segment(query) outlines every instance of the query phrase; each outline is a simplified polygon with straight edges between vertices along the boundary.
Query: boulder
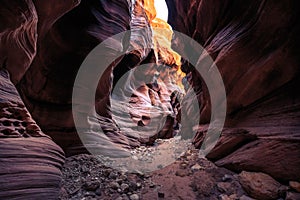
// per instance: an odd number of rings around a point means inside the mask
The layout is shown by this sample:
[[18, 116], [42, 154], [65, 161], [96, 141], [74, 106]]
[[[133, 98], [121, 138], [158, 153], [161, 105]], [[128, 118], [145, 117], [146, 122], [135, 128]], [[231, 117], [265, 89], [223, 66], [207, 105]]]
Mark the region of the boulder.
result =
[[283, 189], [281, 184], [268, 175], [263, 173], [248, 172], [244, 171], [239, 174], [239, 181], [244, 190], [252, 197], [256, 199], [264, 199], [268, 200], [277, 199], [282, 196], [282, 191]]

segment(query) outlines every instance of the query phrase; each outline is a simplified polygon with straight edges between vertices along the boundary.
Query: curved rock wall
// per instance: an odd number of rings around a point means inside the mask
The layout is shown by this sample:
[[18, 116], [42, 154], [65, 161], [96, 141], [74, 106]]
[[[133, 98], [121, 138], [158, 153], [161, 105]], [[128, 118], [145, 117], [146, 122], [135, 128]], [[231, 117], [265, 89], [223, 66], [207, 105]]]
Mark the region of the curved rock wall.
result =
[[[282, 180], [290, 180], [299, 179], [300, 169], [299, 149], [300, 145], [299, 136], [299, 96], [297, 90], [297, 85], [299, 78], [299, 59], [297, 47], [299, 43], [299, 8], [297, 1], [291, 0], [283, 2], [273, 1], [245, 1], [241, 2], [232, 0], [214, 2], [206, 0], [193, 0], [187, 1], [167, 0], [169, 11], [169, 22], [173, 28], [192, 37], [203, 46], [213, 58], [223, 78], [227, 95], [227, 117], [226, 126], [228, 130], [224, 131], [216, 148], [207, 156], [211, 159], [215, 160], [218, 165], [227, 167], [239, 171], [244, 169], [258, 171], [262, 171]], [[209, 95], [200, 77], [194, 71], [190, 70], [192, 74], [194, 81], [199, 80], [201, 84], [199, 96], [201, 107], [201, 118], [207, 119], [203, 123], [209, 123], [210, 107], [208, 100]], [[194, 141], [196, 146], [200, 147], [206, 129], [200, 130]], [[182, 47], [176, 45], [180, 39], [175, 36], [174, 47], [182, 51]], [[237, 126], [239, 130], [229, 129]]]
[[0, 68], [4, 68], [8, 70], [11, 75], [11, 79], [14, 84], [18, 83], [29, 67], [33, 60], [36, 53], [37, 33], [37, 25], [38, 19], [36, 10], [32, 1], [30, 0], [18, 0], [12, 2], [8, 0], [3, 0], [5, 1], [1, 1], [0, 16], [0, 39], [1, 43], [0, 50]]
[[[35, 2], [38, 15], [42, 18], [38, 27], [40, 37], [38, 39], [38, 51], [33, 63], [18, 86], [26, 105], [33, 116], [44, 132], [51, 136], [59, 145], [63, 147], [67, 154], [71, 154], [84, 151], [75, 129], [72, 114], [71, 100], [74, 81], [78, 70], [81, 64], [89, 52], [97, 45], [108, 37], [129, 29], [130, 17], [129, 5], [127, 0], [119, 1], [106, 1], [94, 0], [90, 1], [84, 0], [74, 10], [70, 10], [79, 3], [72, 1], [66, 1], [55, 4], [56, 9], [49, 10], [49, 6], [47, 2], [43, 3], [39, 1]], [[104, 86], [105, 90], [100, 90], [99, 96], [108, 94], [110, 85], [106, 86], [105, 82], [110, 82], [109, 77], [107, 75], [105, 80], [100, 83]]]
[[[176, 73], [178, 69], [178, 56], [176, 57], [174, 52], [162, 46], [154, 46], [153, 36], [150, 21], [155, 19], [155, 11], [152, 2], [136, 1], [133, 6], [128, 0], [116, 1], [84, 0], [78, 6], [78, 2], [68, 1], [57, 3], [54, 10], [49, 10], [48, 3], [36, 1], [36, 8], [39, 19], [37, 45], [38, 49], [37, 54], [32, 64], [18, 85], [22, 97], [29, 111], [45, 133], [53, 138], [65, 151], [67, 155], [85, 152], [85, 148], [78, 137], [73, 120], [71, 99], [75, 77], [81, 64], [90, 51], [107, 38], [129, 29], [131, 34], [124, 38], [120, 46], [125, 53], [107, 68], [100, 80], [96, 91], [95, 100], [96, 118], [105, 134], [112, 142], [124, 148], [128, 148], [151, 142], [158, 137], [171, 137], [174, 133], [173, 126], [178, 128], [170, 98], [174, 89], [180, 78]], [[137, 95], [140, 100], [147, 96], [149, 106], [154, 108], [149, 99], [154, 98], [164, 108], [161, 114], [168, 113], [167, 123], [161, 127], [162, 130], [147, 133], [121, 130], [116, 121], [112, 118], [110, 96], [113, 88], [120, 78], [130, 70], [141, 64], [151, 63], [148, 69], [141, 74], [152, 76], [162, 73], [160, 84], [165, 81], [166, 85], [153, 89], [155, 82], [144, 83], [143, 87], [147, 90], [147, 94], [135, 93], [134, 88], [129, 88], [130, 95]], [[144, 119], [150, 117], [138, 114], [140, 120], [135, 126], [145, 126], [139, 123], [146, 123]], [[116, 52], [112, 49], [107, 51], [103, 57], [109, 57], [114, 56]], [[161, 63], [169, 66], [168, 70], [162, 70]], [[165, 24], [161, 21], [156, 21], [156, 27]], [[85, 119], [86, 123], [82, 123], [81, 127], [89, 123], [89, 119]], [[138, 105], [132, 106], [138, 113]], [[123, 123], [128, 119], [118, 119]], [[165, 37], [172, 38], [170, 34]], [[128, 79], [134, 79], [131, 75]], [[95, 135], [99, 134], [96, 130]], [[167, 27], [170, 32], [171, 28]]]
[[1, 168], [0, 179], [1, 188], [0, 195], [0, 199], [57, 199], [59, 195], [61, 176], [61, 169], [64, 162], [64, 153], [50, 138], [44, 134], [32, 118], [22, 101], [16, 89], [10, 80], [9, 73], [5, 70], [0, 70], [0, 155], [0, 164]]

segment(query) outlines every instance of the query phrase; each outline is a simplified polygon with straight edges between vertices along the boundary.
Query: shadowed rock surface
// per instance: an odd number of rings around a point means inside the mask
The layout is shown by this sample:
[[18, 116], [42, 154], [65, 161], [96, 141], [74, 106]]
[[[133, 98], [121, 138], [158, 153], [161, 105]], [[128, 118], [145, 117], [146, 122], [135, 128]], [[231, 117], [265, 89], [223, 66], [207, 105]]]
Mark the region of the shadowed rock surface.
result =
[[[174, 29], [182, 32], [192, 37], [204, 47], [213, 58], [222, 76], [225, 85], [227, 96], [227, 120], [225, 125], [226, 129], [216, 147], [208, 156], [220, 166], [224, 166], [239, 171], [245, 169], [253, 171], [263, 171], [281, 180], [299, 180], [300, 168], [300, 140], [299, 107], [300, 103], [299, 94], [299, 59], [297, 47], [299, 43], [299, 6], [297, 1], [290, 0], [285, 2], [267, 1], [245, 1], [241, 2], [229, 0], [213, 2], [205, 0], [198, 1], [194, 0], [187, 1], [167, 0], [169, 11], [169, 23]], [[209, 95], [205, 84], [201, 83], [198, 96], [201, 106], [201, 117], [203, 125], [209, 121], [210, 110]], [[206, 131], [204, 127], [200, 129], [194, 140], [195, 145], [200, 148]], [[180, 52], [186, 51], [180, 46], [180, 38], [175, 36], [173, 47]], [[202, 83], [200, 75], [191, 69], [192, 81]], [[244, 134], [237, 133], [236, 128], [243, 129]], [[197, 61], [199, 64], [204, 63], [205, 59]]]
[[0, 194], [0, 199], [57, 199], [60, 188], [61, 176], [61, 169], [64, 162], [64, 153], [50, 138], [41, 131], [39, 127], [32, 118], [22, 101], [16, 89], [12, 83], [6, 70], [0, 70], [0, 153], [1, 151], [0, 162], [1, 169], [0, 178], [0, 183], [1, 187]]
[[[73, 154], [77, 152], [83, 152], [84, 149], [76, 132], [74, 125], [72, 114], [72, 94], [74, 81], [78, 70], [85, 57], [93, 48], [108, 37], [129, 29], [130, 16], [129, 3], [125, 0], [116, 2], [92, 0], [94, 1], [82, 1], [79, 6], [66, 14], [65, 13], [77, 4], [72, 1], [64, 1], [64, 3], [56, 4], [58, 9], [45, 12], [48, 6], [38, 1], [37, 9], [42, 17], [41, 26], [47, 26], [47, 30], [43, 27], [39, 28], [41, 36], [38, 42], [39, 51], [32, 65], [23, 78], [19, 86], [22, 97], [31, 113], [46, 134], [50, 135], [68, 154]], [[101, 80], [101, 89], [97, 95], [101, 98], [106, 97], [109, 91], [111, 86], [105, 82], [111, 83], [110, 75]], [[46, 23], [42, 20], [46, 18]], [[107, 57], [111, 52], [107, 52]], [[108, 74], [112, 72], [107, 71]]]
[[32, 1], [30, 0], [18, 0], [12, 2], [8, 0], [3, 0], [5, 1], [1, 1], [0, 7], [0, 39], [1, 43], [0, 50], [0, 67], [8, 70], [11, 75], [11, 79], [14, 84], [18, 83], [25, 73], [29, 67], [33, 60], [36, 54], [37, 32], [37, 26], [38, 18], [36, 10]]

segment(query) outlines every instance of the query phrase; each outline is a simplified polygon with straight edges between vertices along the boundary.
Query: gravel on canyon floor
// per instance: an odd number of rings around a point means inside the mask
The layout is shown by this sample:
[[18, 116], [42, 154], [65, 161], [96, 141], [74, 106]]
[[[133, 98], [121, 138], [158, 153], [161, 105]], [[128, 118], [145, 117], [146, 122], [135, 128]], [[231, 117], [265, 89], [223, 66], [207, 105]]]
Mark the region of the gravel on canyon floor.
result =
[[[142, 199], [149, 200], [159, 199], [190, 200], [196, 199], [229, 200], [252, 200], [250, 196], [265, 198], [274, 197], [274, 199], [294, 199], [299, 197], [299, 193], [291, 187], [281, 185], [281, 184], [273, 183], [274, 192], [270, 191], [270, 187], [267, 188], [268, 191], [263, 191], [264, 187], [254, 188], [255, 180], [248, 181], [248, 177], [256, 177], [256, 181], [262, 184], [266, 178], [266, 174], [247, 172], [246, 178], [243, 172], [239, 175], [224, 168], [217, 167], [211, 162], [198, 156], [198, 150], [186, 150], [174, 163], [151, 172], [140, 172], [142, 171], [131, 172], [118, 170], [104, 165], [103, 161], [96, 156], [83, 154], [67, 158], [63, 170], [63, 178], [60, 199], [64, 200], [68, 199], [95, 200], [99, 199], [104, 200], [138, 200]], [[250, 193], [245, 193], [250, 188], [252, 189]], [[292, 186], [297, 185], [293, 182]], [[270, 181], [268, 177], [266, 181]]]

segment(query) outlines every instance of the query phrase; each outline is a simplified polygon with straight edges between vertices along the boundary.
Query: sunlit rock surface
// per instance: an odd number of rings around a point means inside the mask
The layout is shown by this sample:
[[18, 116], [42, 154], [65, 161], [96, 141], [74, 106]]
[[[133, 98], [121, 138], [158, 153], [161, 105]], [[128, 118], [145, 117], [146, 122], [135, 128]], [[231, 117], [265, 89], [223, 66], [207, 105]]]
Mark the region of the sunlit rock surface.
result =
[[[243, 134], [236, 133], [236, 129], [232, 129], [232, 133], [227, 128], [216, 148], [207, 156], [211, 159], [215, 160], [218, 165], [239, 171], [245, 169], [255, 171], [262, 171], [282, 180], [288, 180], [299, 179], [300, 170], [299, 111], [299, 92], [298, 88], [299, 80], [299, 58], [297, 49], [299, 44], [299, 10], [297, 1], [293, 0], [284, 2], [262, 1], [243, 1], [243, 3], [229, 0], [220, 2], [212, 2], [205, 0], [199, 1], [193, 0], [187, 1], [167, 0], [169, 11], [169, 23], [174, 29], [192, 37], [203, 46], [213, 58], [223, 78], [227, 95], [227, 117], [226, 128], [235, 127], [245, 130]], [[210, 118], [210, 111], [209, 94], [199, 75], [191, 67], [190, 72], [192, 82], [198, 82], [198, 97], [201, 107], [201, 119], [203, 124], [208, 123]], [[206, 130], [202, 128], [194, 140], [195, 144], [200, 148]], [[184, 50], [180, 44], [180, 38], [175, 36], [173, 47], [184, 54]]]
[[61, 169], [64, 162], [64, 153], [48, 136], [44, 134], [32, 118], [22, 101], [16, 89], [10, 80], [9, 73], [5, 70], [0, 70], [0, 156], [0, 163], [1, 167], [0, 180], [1, 189], [0, 194], [0, 199], [57, 199], [59, 194], [61, 177]]

